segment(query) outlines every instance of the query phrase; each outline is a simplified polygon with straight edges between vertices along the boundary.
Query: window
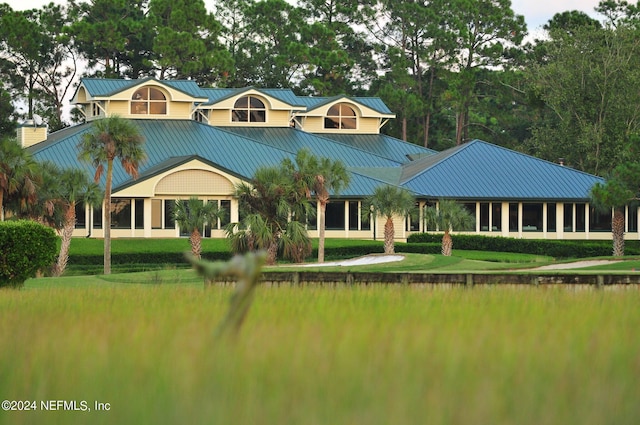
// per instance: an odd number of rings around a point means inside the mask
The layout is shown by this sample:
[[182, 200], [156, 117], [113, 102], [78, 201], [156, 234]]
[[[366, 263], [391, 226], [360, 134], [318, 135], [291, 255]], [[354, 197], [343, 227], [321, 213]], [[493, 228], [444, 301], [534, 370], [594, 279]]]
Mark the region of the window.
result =
[[556, 204], [554, 203], [548, 203], [547, 206], [547, 231], [550, 232], [556, 232], [556, 216], [557, 218], [556, 211]]
[[413, 210], [406, 218], [406, 231], [420, 231], [420, 206], [419, 202], [416, 202]]
[[492, 231], [501, 231], [502, 229], [502, 204], [500, 203], [492, 203]]
[[76, 229], [84, 229], [86, 226], [86, 209], [85, 204], [82, 200], [78, 202], [77, 202], [75, 206], [76, 221], [75, 226]]
[[164, 201], [164, 229], [170, 229], [175, 228], [175, 199], [168, 199]]
[[166, 97], [162, 91], [153, 87], [145, 87], [135, 91], [131, 101], [131, 114], [136, 115], [166, 115], [167, 111], [167, 102]]
[[231, 223], [231, 201], [229, 200], [221, 200], [219, 206], [222, 210], [222, 213], [220, 219], [220, 228], [224, 228], [226, 226]]
[[472, 203], [464, 203], [462, 204], [469, 213], [473, 219], [473, 221], [469, 226], [469, 228], [463, 230], [469, 231], [473, 231], [476, 230], [477, 221], [476, 210], [476, 203], [474, 202]]
[[628, 232], [638, 232], [638, 211], [639, 203], [636, 201], [632, 201], [628, 206], [627, 216], [628, 224]]
[[94, 102], [91, 104], [92, 110], [92, 116], [100, 116], [102, 111], [99, 104], [100, 103]]
[[327, 230], [345, 230], [345, 206], [344, 202], [331, 202], [327, 204], [326, 209], [325, 224]]
[[543, 204], [536, 203], [534, 204], [523, 204], [523, 231], [543, 231]]
[[[502, 223], [502, 203], [480, 203], [480, 231], [501, 231]], [[491, 218], [491, 224], [490, 221], [490, 216]], [[491, 215], [489, 214], [491, 210]]]
[[605, 231], [610, 232], [612, 229], [612, 214], [610, 210], [605, 212], [599, 210], [594, 207], [590, 207], [589, 222], [590, 220], [589, 227], [590, 231]]
[[259, 122], [261, 123], [266, 122], [266, 110], [264, 102], [258, 98], [253, 96], [245, 96], [238, 99], [235, 103], [232, 112], [232, 122]]
[[[178, 200], [174, 205], [174, 210], [172, 211], [172, 215], [173, 215], [175, 220], [175, 210], [177, 207], [177, 203], [181, 204], [184, 208], [187, 215], [188, 217], [190, 210], [189, 205], [189, 201], [187, 200]], [[188, 228], [184, 228], [180, 226], [178, 226], [179, 228], [179, 232], [180, 236], [190, 236], [193, 230], [193, 229]], [[203, 200], [199, 200], [199, 204], [203, 204]], [[200, 229], [201, 233], [204, 233], [204, 229]], [[215, 201], [210, 201], [213, 202], [217, 202]]]
[[359, 218], [359, 202], [355, 201], [349, 201], [349, 230], [358, 230], [359, 226], [358, 220]]
[[348, 105], [343, 103], [339, 103], [330, 108], [325, 119], [325, 129], [356, 129], [357, 125], [357, 120], [355, 110]]
[[586, 224], [586, 220], [585, 216], [586, 206], [583, 202], [582, 204], [575, 204], [576, 218], [576, 232], [585, 232]]
[[483, 231], [488, 231], [489, 229], [489, 203], [480, 203], [480, 230]]
[[111, 203], [111, 228], [122, 229], [131, 229], [131, 199], [113, 199]]
[[138, 229], [144, 229], [144, 200], [142, 199], [135, 199], [135, 228]]
[[93, 228], [96, 229], [101, 229], [102, 227], [103, 214], [102, 211], [102, 206], [97, 206], [93, 208]]
[[518, 204], [516, 203], [510, 203], [509, 206], [509, 231], [512, 232], [518, 232], [519, 230], [519, 211]]
[[573, 204], [568, 203], [564, 203], [564, 212], [563, 223], [564, 231], [567, 232], [572, 232], [574, 231], [573, 222]]

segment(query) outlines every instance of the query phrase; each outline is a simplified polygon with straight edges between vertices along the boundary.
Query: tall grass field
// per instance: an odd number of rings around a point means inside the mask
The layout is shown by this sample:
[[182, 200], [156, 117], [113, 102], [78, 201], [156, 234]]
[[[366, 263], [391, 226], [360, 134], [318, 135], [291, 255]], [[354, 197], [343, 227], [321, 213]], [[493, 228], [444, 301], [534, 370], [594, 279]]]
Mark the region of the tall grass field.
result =
[[103, 283], [79, 285], [28, 285], [25, 290], [0, 290], [0, 398], [33, 410], [0, 410], [0, 424], [392, 424], [637, 424], [640, 419], [640, 293], [636, 290], [612, 291], [529, 288], [473, 288], [445, 289], [405, 286], [259, 287], [245, 325], [236, 339], [217, 339], [213, 332], [226, 312], [232, 288], [220, 286], [205, 288], [200, 284], [125, 284]]

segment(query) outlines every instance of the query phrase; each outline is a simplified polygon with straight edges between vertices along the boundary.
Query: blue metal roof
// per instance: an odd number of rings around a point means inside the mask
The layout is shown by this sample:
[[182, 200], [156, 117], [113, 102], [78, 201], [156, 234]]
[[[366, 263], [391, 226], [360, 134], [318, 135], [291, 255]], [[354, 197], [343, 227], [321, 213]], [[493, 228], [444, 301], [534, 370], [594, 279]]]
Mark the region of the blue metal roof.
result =
[[250, 90], [254, 90], [265, 95], [279, 100], [291, 106], [299, 108], [305, 108], [305, 105], [301, 103], [296, 95], [289, 89], [260, 89], [252, 87], [247, 87], [245, 88], [208, 88], [203, 90], [209, 97], [208, 105], [212, 105], [230, 97], [239, 95]]
[[381, 155], [376, 152], [342, 143], [314, 134], [288, 127], [273, 128], [263, 127], [221, 127], [226, 131], [264, 143], [275, 148], [283, 150], [295, 155], [301, 148], [307, 148], [316, 156], [339, 159], [348, 167], [398, 167], [400, 162]]
[[[402, 143], [392, 138], [355, 135], [339, 137], [343, 142], [291, 128], [215, 127], [189, 120], [134, 120], [145, 139], [145, 149], [148, 158], [139, 168], [141, 178], [150, 177], [158, 172], [171, 168], [188, 159], [197, 158], [242, 179], [249, 180], [259, 167], [277, 165], [285, 158], [293, 159], [298, 150], [306, 148], [316, 155], [342, 160], [351, 172], [352, 182], [339, 196], [369, 196], [380, 184], [395, 184], [406, 188], [423, 198], [447, 198], [475, 200], [562, 201], [586, 201], [594, 184], [604, 180], [595, 176], [478, 140], [413, 161], [406, 160], [406, 152], [422, 152], [423, 148]], [[47, 141], [28, 148], [37, 160], [51, 160], [60, 166], [81, 168], [93, 177], [95, 170], [92, 165], [77, 161], [77, 146], [83, 134], [91, 130], [93, 123], [86, 123], [51, 134]], [[117, 161], [114, 167], [114, 192], [134, 183]]]
[[415, 144], [410, 143], [382, 134], [349, 134], [327, 133], [322, 136], [353, 147], [371, 152], [383, 157], [391, 159], [400, 163], [408, 163], [413, 156], [432, 156], [438, 152]]
[[310, 110], [315, 109], [327, 104], [344, 98], [363, 105], [383, 114], [394, 114], [381, 99], [377, 97], [352, 97], [339, 95], [341, 96], [326, 97], [298, 96], [299, 103], [306, 106]]
[[604, 180], [595, 176], [478, 140], [465, 144], [426, 158], [404, 165], [401, 181], [402, 186], [418, 192], [427, 197], [436, 198], [514, 200], [567, 200], [587, 200], [594, 184]]
[[[246, 179], [251, 178], [260, 166], [278, 165], [284, 158], [293, 158], [292, 154], [265, 144], [203, 124], [188, 120], [135, 120], [145, 140], [144, 148], [148, 159], [141, 165], [138, 171], [142, 174], [173, 157], [198, 156], [239, 177]], [[74, 167], [84, 169], [92, 177], [95, 171], [92, 166], [78, 161], [78, 151], [77, 146], [83, 134], [91, 130], [92, 125], [89, 123], [74, 127], [77, 132], [67, 131], [64, 137], [57, 137], [54, 133], [48, 141], [29, 148], [37, 160], [51, 160], [63, 168]], [[114, 191], [119, 190], [120, 186], [129, 185], [131, 178], [125, 172], [118, 161], [114, 164], [113, 183]]]
[[153, 81], [173, 88], [195, 98], [207, 98], [207, 94], [204, 89], [200, 88], [194, 81], [186, 80], [158, 80], [154, 78], [148, 78], [136, 80], [112, 79], [84, 78], [80, 81], [92, 97], [108, 97], [137, 85], [143, 84], [149, 81]]

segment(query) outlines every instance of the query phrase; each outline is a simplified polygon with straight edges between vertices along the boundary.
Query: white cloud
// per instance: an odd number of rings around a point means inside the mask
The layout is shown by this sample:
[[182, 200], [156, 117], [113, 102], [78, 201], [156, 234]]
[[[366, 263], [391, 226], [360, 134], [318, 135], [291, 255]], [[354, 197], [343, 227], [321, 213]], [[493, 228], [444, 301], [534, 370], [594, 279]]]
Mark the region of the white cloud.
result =
[[531, 32], [541, 28], [545, 24], [556, 14], [566, 11], [578, 10], [586, 13], [590, 16], [596, 18], [598, 17], [594, 10], [597, 5], [599, 4], [600, 0], [557, 0], [553, 1], [545, 0], [512, 0], [512, 8], [516, 14], [524, 15], [529, 31]]

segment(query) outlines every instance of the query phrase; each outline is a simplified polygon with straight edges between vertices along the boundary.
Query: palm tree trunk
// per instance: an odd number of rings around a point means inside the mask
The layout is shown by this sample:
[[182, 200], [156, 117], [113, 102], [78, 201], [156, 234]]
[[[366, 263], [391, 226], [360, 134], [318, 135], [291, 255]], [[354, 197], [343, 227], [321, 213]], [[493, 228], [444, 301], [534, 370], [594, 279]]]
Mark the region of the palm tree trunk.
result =
[[619, 257], [624, 256], [624, 252], [625, 244], [624, 238], [625, 220], [624, 210], [619, 208], [615, 208], [613, 213], [612, 226], [613, 250], [613, 256]]
[[450, 234], [448, 230], [444, 232], [444, 233], [442, 241], [442, 246], [441, 251], [442, 255], [447, 256], [451, 256], [452, 254], [452, 250], [453, 242]]
[[318, 253], [318, 263], [323, 263], [325, 255], [325, 239], [326, 217], [326, 201], [320, 200], [319, 203], [319, 230]]
[[110, 234], [111, 224], [111, 187], [112, 183], [113, 161], [111, 159], [107, 161], [107, 167], [105, 191], [104, 222], [104, 274], [106, 275], [111, 273], [111, 238]]
[[190, 241], [192, 249], [192, 255], [198, 259], [201, 259], [201, 235], [198, 228], [194, 228], [190, 236]]
[[54, 268], [53, 275], [57, 277], [62, 275], [66, 268], [68, 261], [68, 257], [70, 245], [75, 224], [76, 219], [75, 208], [75, 203], [74, 203], [67, 206], [67, 210], [65, 213], [65, 220], [62, 231], [61, 246], [57, 262]]
[[394, 226], [392, 217], [388, 217], [385, 223], [384, 232], [384, 254], [394, 254], [395, 251], [394, 246]]
[[269, 245], [267, 249], [267, 253], [266, 264], [269, 265], [275, 265], [276, 261], [278, 248], [278, 244], [277, 240], [274, 240], [269, 243]]

